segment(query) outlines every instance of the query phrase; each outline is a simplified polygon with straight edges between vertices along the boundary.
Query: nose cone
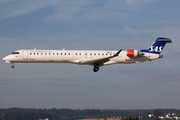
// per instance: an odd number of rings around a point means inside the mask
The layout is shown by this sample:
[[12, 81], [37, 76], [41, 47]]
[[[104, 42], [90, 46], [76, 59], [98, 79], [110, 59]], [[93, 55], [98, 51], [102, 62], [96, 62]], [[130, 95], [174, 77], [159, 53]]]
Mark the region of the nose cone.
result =
[[7, 59], [7, 57], [4, 57], [2, 60], [6, 61]]
[[9, 56], [7, 56], [2, 59], [2, 60], [8, 62], [6, 63], [10, 63], [11, 57]]

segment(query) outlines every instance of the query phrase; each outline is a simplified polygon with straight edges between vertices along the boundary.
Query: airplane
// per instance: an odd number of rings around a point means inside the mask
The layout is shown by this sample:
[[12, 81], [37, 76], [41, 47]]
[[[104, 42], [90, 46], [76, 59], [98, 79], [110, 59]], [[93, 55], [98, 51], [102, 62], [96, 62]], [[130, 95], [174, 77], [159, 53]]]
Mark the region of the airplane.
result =
[[127, 64], [138, 63], [155, 60], [163, 57], [164, 56], [160, 54], [167, 43], [172, 43], [172, 40], [168, 38], [160, 37], [159, 37], [146, 49], [139, 50], [129, 49], [123, 52], [121, 48], [119, 51], [103, 50], [68, 50], [62, 49], [64, 50], [39, 50], [33, 49], [35, 50], [23, 50], [25, 49], [15, 51], [13, 52], [9, 55], [3, 58], [4, 61], [13, 65], [10, 67], [15, 68], [14, 63], [70, 63], [82, 65], [89, 65], [94, 66], [93, 71], [95, 72], [99, 71], [99, 67], [106, 65], [119, 64]]

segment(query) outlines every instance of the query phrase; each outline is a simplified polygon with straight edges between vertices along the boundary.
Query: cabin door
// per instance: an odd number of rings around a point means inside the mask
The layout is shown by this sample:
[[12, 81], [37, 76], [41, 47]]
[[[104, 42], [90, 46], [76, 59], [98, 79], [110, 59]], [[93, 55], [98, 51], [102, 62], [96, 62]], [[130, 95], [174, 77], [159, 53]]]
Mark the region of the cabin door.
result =
[[28, 50], [23, 50], [23, 58], [24, 60], [28, 60]]

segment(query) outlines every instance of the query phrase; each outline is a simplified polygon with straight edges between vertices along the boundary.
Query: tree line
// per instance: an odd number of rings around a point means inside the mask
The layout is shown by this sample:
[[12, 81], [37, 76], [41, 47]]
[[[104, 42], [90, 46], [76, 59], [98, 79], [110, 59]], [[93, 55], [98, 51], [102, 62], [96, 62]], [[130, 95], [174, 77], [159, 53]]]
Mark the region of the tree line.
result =
[[126, 110], [108, 109], [104, 110], [98, 109], [72, 109], [64, 108], [58, 109], [54, 108], [50, 109], [43, 109], [25, 108], [9, 108], [7, 109], [0, 109], [0, 114], [1, 112], [0, 119], [1, 120], [36, 120], [48, 118], [56, 119], [57, 120], [79, 118], [103, 118], [105, 119], [110, 118], [118, 118], [122, 120], [143, 120], [152, 120], [155, 118], [150, 118], [149, 119], [148, 114], [153, 114], [156, 116], [162, 116], [167, 114], [168, 113], [175, 113], [178, 115], [180, 115], [180, 110], [178, 109], [157, 109], [139, 110]]

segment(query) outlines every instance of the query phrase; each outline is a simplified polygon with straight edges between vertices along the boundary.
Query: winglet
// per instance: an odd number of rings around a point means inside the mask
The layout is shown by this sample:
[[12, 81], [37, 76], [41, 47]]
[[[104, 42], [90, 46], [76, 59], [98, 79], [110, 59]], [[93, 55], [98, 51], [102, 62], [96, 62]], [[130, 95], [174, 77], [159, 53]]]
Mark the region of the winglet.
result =
[[115, 57], [119, 55], [122, 50], [121, 48], [117, 53], [112, 56]]

